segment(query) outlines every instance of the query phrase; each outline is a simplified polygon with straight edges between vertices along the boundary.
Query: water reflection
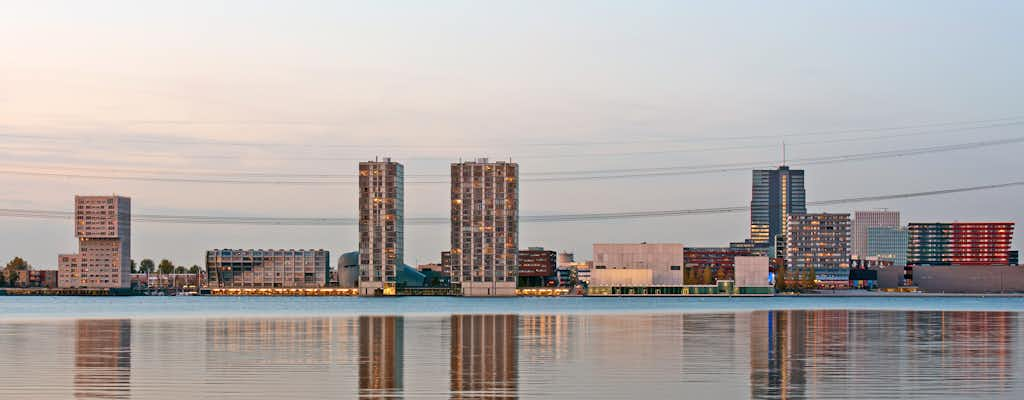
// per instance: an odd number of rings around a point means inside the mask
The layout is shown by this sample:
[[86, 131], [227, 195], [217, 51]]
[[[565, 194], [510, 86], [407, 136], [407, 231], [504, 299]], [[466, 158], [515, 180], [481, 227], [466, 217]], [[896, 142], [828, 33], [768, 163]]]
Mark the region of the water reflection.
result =
[[160, 399], [201, 398], [277, 399], [286, 398], [438, 398], [471, 399], [555, 398], [742, 398], [775, 399], [835, 398], [1024, 398], [1020, 365], [1024, 360], [1020, 347], [1021, 315], [1013, 312], [821, 311], [765, 311], [695, 314], [377, 316], [338, 318], [168, 320], [89, 320], [43, 323], [0, 323], [0, 399], [131, 398]]
[[76, 324], [76, 333], [74, 367], [74, 397], [82, 399], [130, 399], [131, 353], [131, 320], [78, 320]]
[[394, 316], [363, 316], [358, 319], [359, 329], [359, 390], [361, 398], [384, 397], [394, 398], [401, 392], [403, 379], [403, 362], [404, 318]]
[[1004, 397], [1018, 384], [1013, 362], [1018, 315], [1007, 312], [885, 312], [863, 311], [776, 311], [751, 313], [751, 397], [777, 399], [831, 397], [905, 398], [910, 397]]
[[453, 399], [516, 399], [518, 362], [518, 327], [519, 317], [515, 315], [452, 315], [450, 325], [451, 350], [450, 355], [450, 390]]

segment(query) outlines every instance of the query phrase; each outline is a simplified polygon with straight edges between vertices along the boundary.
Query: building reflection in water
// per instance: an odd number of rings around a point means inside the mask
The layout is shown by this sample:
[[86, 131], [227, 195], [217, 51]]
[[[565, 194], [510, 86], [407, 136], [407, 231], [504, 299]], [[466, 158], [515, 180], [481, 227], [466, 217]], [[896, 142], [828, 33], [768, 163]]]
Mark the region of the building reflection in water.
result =
[[361, 316], [358, 321], [359, 337], [359, 389], [360, 397], [365, 398], [381, 397], [396, 398], [401, 393], [403, 385], [403, 357], [404, 323], [403, 317], [389, 316]]
[[906, 312], [878, 311], [817, 310], [813, 311], [772, 311], [751, 313], [750, 331], [751, 397], [780, 399], [795, 398], [849, 397], [850, 392], [865, 398], [890, 397], [911, 390], [915, 396], [965, 396], [1002, 397], [1013, 390], [1016, 317], [1012, 312], [937, 312], [915, 311]]
[[123, 399], [130, 398], [131, 353], [131, 320], [78, 320], [76, 326], [74, 385], [74, 397], [81, 399]]
[[452, 399], [512, 399], [517, 397], [518, 373], [518, 327], [519, 317], [515, 315], [452, 315], [450, 325], [451, 356], [450, 386]]

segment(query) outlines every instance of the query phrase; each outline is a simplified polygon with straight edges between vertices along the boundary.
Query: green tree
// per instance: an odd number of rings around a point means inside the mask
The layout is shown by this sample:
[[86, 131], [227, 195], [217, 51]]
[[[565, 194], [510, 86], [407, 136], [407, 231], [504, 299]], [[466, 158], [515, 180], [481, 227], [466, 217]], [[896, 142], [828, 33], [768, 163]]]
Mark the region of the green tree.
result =
[[131, 261], [131, 266], [130, 270], [132, 274], [138, 273], [138, 267], [136, 262], [133, 258]]
[[177, 274], [184, 274], [188, 271], [187, 270], [184, 266], [178, 266], [174, 268], [174, 273]]
[[702, 284], [712, 284], [713, 282], [713, 277], [712, 272], [710, 268], [704, 268], [702, 272]]
[[156, 270], [154, 262], [150, 259], [146, 258], [148, 259], [144, 259], [140, 262], [139, 269], [141, 273], [152, 273]]
[[193, 274], [199, 274], [201, 271], [200, 267], [197, 265], [193, 265], [190, 269], [189, 267], [188, 273]]
[[162, 259], [157, 268], [160, 274], [170, 274], [174, 272], [175, 267], [171, 261], [166, 259]]
[[[1, 274], [6, 278], [6, 283], [11, 286], [15, 286], [19, 278], [19, 271], [22, 271], [31, 269], [31, 265], [26, 261], [20, 257], [16, 257], [7, 263]], [[1, 277], [0, 280], [4, 280]]]
[[776, 269], [775, 280], [775, 288], [777, 292], [783, 292], [787, 289], [785, 279], [786, 281], [786, 270], [783, 266]]

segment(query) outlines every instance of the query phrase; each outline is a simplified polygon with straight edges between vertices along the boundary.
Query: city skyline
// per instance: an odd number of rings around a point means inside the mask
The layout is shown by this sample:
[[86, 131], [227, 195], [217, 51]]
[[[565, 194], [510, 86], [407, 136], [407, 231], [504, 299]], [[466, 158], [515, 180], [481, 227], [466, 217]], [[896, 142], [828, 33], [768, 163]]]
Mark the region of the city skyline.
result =
[[[783, 141], [790, 167], [805, 170], [808, 202], [1019, 181], [1023, 82], [1016, 76], [1024, 61], [1017, 51], [1024, 5], [982, 1], [969, 9], [953, 3], [911, 1], [885, 5], [796, 3], [791, 8], [734, 2], [692, 5], [658, 2], [636, 5], [583, 2], [474, 4], [470, 2], [398, 6], [309, 2], [286, 7], [270, 2], [247, 5], [125, 4], [112, 8], [46, 1], [16, 4], [0, 18], [0, 38], [0, 50], [13, 56], [0, 65], [0, 183], [16, 189], [0, 194], [0, 210], [69, 210], [67, 199], [76, 194], [118, 194], [133, 198], [134, 214], [358, 218], [355, 177], [359, 161], [388, 156], [406, 166], [406, 218], [443, 218], [449, 213], [449, 163], [481, 157], [515, 161], [521, 165], [521, 216], [732, 207], [749, 204], [750, 170], [781, 165]], [[138, 222], [133, 225], [133, 258], [168, 258], [181, 265], [203, 264], [204, 251], [213, 248], [323, 248], [337, 255], [359, 249], [356, 226], [250, 226]], [[594, 242], [678, 242], [691, 247], [720, 246], [749, 237], [749, 214], [741, 213], [549, 224], [522, 221], [519, 246], [571, 251], [586, 260]], [[1013, 187], [996, 190], [808, 208], [808, 212], [844, 212], [880, 208], [901, 210], [903, 221], [1021, 221], [1024, 211], [1012, 202], [1024, 189]], [[0, 257], [21, 256], [38, 267], [55, 267], [53, 256], [76, 249], [65, 219], [16, 218], [7, 213], [0, 220], [11, 233], [0, 242]], [[450, 247], [446, 227], [405, 224], [405, 262], [412, 265], [438, 261], [438, 251]], [[568, 175], [565, 171], [611, 171]]]

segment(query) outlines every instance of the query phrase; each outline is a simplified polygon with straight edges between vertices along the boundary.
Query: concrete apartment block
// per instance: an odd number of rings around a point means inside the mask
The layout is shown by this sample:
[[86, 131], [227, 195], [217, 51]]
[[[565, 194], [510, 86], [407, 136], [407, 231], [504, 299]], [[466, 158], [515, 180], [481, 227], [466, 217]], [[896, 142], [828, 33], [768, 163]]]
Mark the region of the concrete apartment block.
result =
[[382, 161], [368, 161], [359, 163], [359, 280], [360, 296], [386, 295], [396, 295], [398, 269], [403, 264], [404, 242], [404, 166], [385, 157]]
[[131, 257], [130, 252], [131, 222], [131, 203], [130, 198], [118, 196], [75, 196], [75, 233], [79, 243], [79, 252], [75, 254], [63, 254], [58, 256], [58, 285], [62, 288], [87, 288], [94, 289], [117, 288], [129, 288], [131, 283], [130, 279]]
[[484, 157], [471, 162], [451, 163], [451, 250], [450, 254], [451, 280], [453, 287], [460, 288], [463, 296], [514, 296], [518, 274], [518, 164], [504, 161], [490, 162]]

